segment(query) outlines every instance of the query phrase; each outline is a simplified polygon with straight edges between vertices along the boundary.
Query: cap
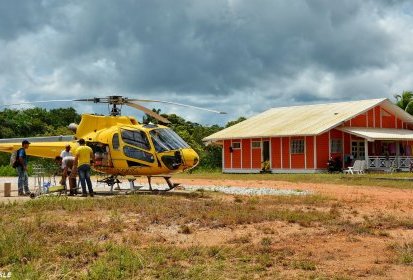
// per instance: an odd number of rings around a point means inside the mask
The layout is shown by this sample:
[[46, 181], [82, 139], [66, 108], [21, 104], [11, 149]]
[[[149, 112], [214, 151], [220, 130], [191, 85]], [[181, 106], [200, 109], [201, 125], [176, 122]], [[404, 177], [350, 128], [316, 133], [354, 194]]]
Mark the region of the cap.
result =
[[22, 143], [22, 145], [27, 144], [32, 144], [27, 140], [23, 140]]

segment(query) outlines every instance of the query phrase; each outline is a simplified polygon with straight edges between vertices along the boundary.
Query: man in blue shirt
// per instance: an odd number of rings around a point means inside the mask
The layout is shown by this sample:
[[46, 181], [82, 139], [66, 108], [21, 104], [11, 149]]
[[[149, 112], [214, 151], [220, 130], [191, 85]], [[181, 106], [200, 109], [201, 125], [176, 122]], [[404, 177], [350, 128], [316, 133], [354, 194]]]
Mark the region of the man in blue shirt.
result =
[[21, 196], [26, 195], [30, 195], [30, 192], [28, 186], [28, 180], [27, 165], [28, 161], [27, 160], [27, 156], [25, 150], [29, 147], [30, 143], [28, 140], [23, 140], [22, 143], [22, 148], [20, 148], [17, 152], [17, 158], [18, 164], [16, 168], [17, 169], [18, 177], [18, 195]]

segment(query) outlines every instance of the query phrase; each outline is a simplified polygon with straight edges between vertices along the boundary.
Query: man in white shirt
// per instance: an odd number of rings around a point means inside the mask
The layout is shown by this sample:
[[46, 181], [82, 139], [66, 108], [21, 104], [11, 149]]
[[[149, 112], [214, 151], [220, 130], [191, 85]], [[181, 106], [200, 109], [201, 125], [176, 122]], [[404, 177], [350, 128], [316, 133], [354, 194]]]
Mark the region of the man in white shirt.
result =
[[75, 157], [73, 156], [67, 156], [63, 158], [61, 156], [57, 156], [55, 159], [56, 163], [60, 165], [62, 172], [62, 178], [60, 182], [62, 185], [66, 186], [66, 178], [69, 177], [69, 188], [70, 192], [69, 194], [70, 196], [75, 195], [77, 194], [76, 183], [76, 177], [70, 176], [73, 170]]
[[68, 143], [65, 147], [65, 150], [62, 151], [60, 155], [60, 156], [62, 159], [68, 156], [73, 156], [73, 155], [70, 150], [71, 150], [71, 147]]

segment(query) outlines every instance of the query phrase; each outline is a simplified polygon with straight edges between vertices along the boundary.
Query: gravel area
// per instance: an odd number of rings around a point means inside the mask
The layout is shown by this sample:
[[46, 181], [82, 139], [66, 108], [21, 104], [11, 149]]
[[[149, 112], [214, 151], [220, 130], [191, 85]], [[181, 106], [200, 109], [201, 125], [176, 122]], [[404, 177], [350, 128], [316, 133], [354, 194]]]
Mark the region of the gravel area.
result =
[[184, 185], [183, 188], [186, 190], [194, 191], [203, 190], [207, 191], [220, 192], [228, 194], [241, 195], [309, 195], [313, 193], [309, 191], [297, 190], [274, 189], [268, 188], [257, 188], [241, 187], [219, 186], [193, 186], [195, 185], [188, 186]]
[[[308, 195], [313, 193], [307, 190], [296, 190], [255, 187], [251, 187], [247, 186], [243, 187], [239, 186], [211, 185], [199, 185], [184, 183], [175, 191], [197, 191], [201, 190], [215, 192], [220, 192], [228, 194], [237, 195]], [[29, 197], [17, 197], [17, 177], [0, 177], [0, 202], [3, 201], [25, 200]], [[102, 183], [96, 183], [96, 179], [92, 179], [94, 190], [98, 192], [105, 192], [109, 191], [109, 187]], [[3, 192], [3, 187], [5, 182], [10, 182], [12, 189], [11, 197], [4, 197]], [[137, 180], [134, 184], [142, 186], [139, 190], [150, 190], [146, 180]], [[161, 184], [154, 182], [152, 185], [153, 189], [164, 190], [169, 187], [165, 184], [161, 183]], [[125, 180], [120, 184], [120, 188], [124, 190], [130, 190], [130, 186], [129, 181]], [[36, 182], [35, 178], [31, 177], [29, 180], [29, 187], [31, 191], [35, 191], [34, 186]]]

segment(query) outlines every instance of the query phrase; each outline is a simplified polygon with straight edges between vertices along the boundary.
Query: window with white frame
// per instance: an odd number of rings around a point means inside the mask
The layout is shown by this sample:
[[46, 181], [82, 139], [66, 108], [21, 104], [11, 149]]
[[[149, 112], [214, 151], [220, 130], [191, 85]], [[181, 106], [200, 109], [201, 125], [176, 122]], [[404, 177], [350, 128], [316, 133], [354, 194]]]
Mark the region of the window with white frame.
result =
[[241, 147], [241, 146], [240, 142], [233, 142], [232, 144], [232, 148], [235, 149], [240, 149]]
[[252, 141], [252, 148], [261, 148], [261, 141]]
[[304, 139], [292, 139], [291, 144], [291, 153], [294, 154], [303, 154], [304, 152]]
[[331, 145], [330, 148], [331, 149], [330, 152], [333, 153], [342, 153], [342, 139], [338, 138], [333, 138], [332, 140], [331, 138], [330, 145]]

